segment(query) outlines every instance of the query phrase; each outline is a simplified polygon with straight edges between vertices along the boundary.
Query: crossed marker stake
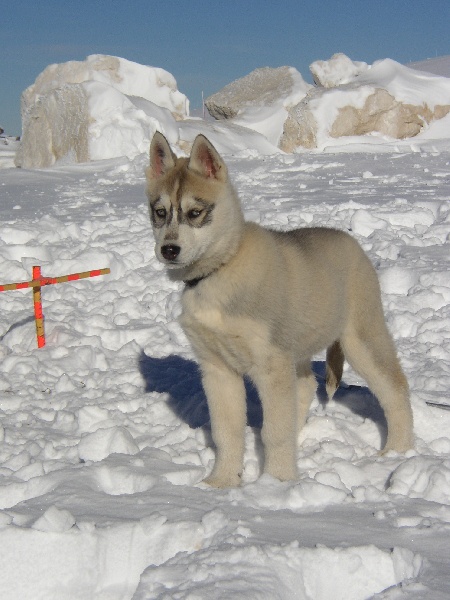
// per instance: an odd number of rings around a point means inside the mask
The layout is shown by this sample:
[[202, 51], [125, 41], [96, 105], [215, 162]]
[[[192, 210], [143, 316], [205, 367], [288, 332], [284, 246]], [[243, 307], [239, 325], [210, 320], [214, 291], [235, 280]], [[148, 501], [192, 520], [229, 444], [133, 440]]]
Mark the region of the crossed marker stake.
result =
[[44, 319], [41, 298], [41, 287], [71, 281], [76, 281], [80, 279], [89, 278], [109, 274], [111, 269], [107, 268], [76, 273], [58, 277], [41, 277], [41, 266], [33, 266], [32, 276], [33, 280], [26, 282], [15, 283], [0, 285], [0, 292], [11, 290], [22, 289], [30, 287], [33, 288], [33, 298], [37, 340], [38, 348], [45, 346], [45, 340]]

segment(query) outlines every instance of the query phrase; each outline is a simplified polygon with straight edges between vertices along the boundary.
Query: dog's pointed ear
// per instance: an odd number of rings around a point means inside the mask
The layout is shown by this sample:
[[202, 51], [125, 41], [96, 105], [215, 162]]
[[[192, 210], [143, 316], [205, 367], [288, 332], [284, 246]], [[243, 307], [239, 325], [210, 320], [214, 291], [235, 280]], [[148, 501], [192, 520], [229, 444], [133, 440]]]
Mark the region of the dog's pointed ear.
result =
[[212, 144], [208, 141], [206, 137], [200, 134], [195, 139], [192, 148], [188, 164], [188, 168], [197, 172], [201, 175], [206, 178], [216, 179], [220, 181], [225, 181], [227, 177], [227, 169], [224, 162]]
[[154, 135], [150, 147], [150, 165], [147, 171], [148, 176], [153, 179], [157, 179], [166, 173], [171, 168], [175, 165], [176, 158], [172, 151], [166, 138], [158, 130]]

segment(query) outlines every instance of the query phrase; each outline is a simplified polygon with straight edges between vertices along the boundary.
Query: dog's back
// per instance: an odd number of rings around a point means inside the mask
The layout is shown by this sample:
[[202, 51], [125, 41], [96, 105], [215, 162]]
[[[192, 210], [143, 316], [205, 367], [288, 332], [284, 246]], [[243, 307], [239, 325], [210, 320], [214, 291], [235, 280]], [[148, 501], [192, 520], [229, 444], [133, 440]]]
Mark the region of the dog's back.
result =
[[[310, 357], [339, 339], [352, 311], [359, 305], [365, 305], [370, 313], [376, 312], [380, 295], [378, 281], [371, 263], [354, 239], [344, 232], [325, 228], [308, 228], [285, 232], [278, 232], [265, 229], [255, 224], [246, 223], [239, 250], [230, 261], [202, 287], [202, 299], [218, 306], [228, 316], [246, 317], [268, 328], [272, 342], [292, 354], [298, 360]], [[358, 285], [359, 278], [364, 278], [364, 286]]]

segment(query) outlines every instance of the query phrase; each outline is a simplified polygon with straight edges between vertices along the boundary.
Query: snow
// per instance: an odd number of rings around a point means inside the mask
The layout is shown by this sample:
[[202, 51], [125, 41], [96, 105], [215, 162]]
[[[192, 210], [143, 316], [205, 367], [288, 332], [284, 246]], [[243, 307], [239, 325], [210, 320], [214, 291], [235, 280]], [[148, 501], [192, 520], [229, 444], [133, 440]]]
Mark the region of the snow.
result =
[[442, 600], [449, 597], [450, 503], [450, 307], [449, 240], [450, 121], [445, 117], [439, 137], [419, 136], [413, 140], [342, 139], [322, 152], [291, 154], [270, 152], [263, 137], [241, 127], [191, 120], [177, 122], [180, 139], [190, 142], [199, 130], [209, 136], [224, 155], [248, 219], [276, 228], [324, 225], [351, 231], [370, 256], [380, 276], [387, 321], [409, 382], [415, 421], [416, 447], [405, 455], [377, 455], [386, 432], [383, 412], [363, 381], [347, 366], [343, 382], [332, 402], [324, 401], [324, 354], [313, 358], [319, 386], [298, 449], [299, 480], [282, 483], [261, 472], [261, 409], [254, 389], [248, 381], [248, 420], [243, 486], [219, 491], [202, 483], [214, 462], [206, 402], [191, 349], [178, 323], [180, 286], [169, 279], [155, 256], [144, 190], [147, 149], [133, 159], [119, 157], [77, 165], [61, 165], [37, 171], [12, 168], [9, 145], [0, 145], [0, 284], [30, 280], [32, 265], [39, 264], [45, 277], [109, 266], [110, 275], [42, 288], [47, 345], [37, 350], [31, 289], [0, 292], [0, 563], [2, 600], [68, 600], [273, 598], [319, 600], [364, 598]]
[[[288, 91], [279, 86], [274, 89], [268, 88], [257, 101], [242, 108], [232, 122], [260, 133], [272, 144], [277, 147], [283, 131], [283, 126], [288, 114], [288, 109], [302, 100], [310, 89], [311, 85], [306, 83], [300, 73], [291, 66], [288, 71], [292, 80], [291, 89]], [[231, 86], [237, 84], [241, 81], [245, 81], [245, 86], [252, 90], [261, 86], [257, 82], [260, 77], [258, 68], [243, 79], [232, 83]]]
[[76, 84], [90, 81], [94, 81], [109, 86], [127, 96], [136, 96], [152, 102], [182, 117], [189, 114], [189, 103], [186, 97], [178, 91], [175, 79], [173, 75], [161, 68], [142, 65], [119, 57], [97, 54], [88, 56], [84, 61], [71, 61], [64, 63], [49, 65], [38, 77], [35, 82], [24, 91], [22, 101], [25, 112], [42, 96], [67, 84]]
[[378, 60], [368, 69], [359, 74], [356, 79], [358, 84], [383, 87], [400, 102], [419, 106], [425, 103], [433, 110], [437, 105], [445, 105], [449, 104], [450, 88], [450, 78], [419, 71], [400, 64], [390, 59]]
[[367, 63], [358, 61], [353, 61], [343, 53], [334, 54], [328, 61], [317, 60], [310, 65], [310, 70], [317, 85], [325, 87], [334, 87], [343, 84], [348, 83], [361, 73], [365, 71], [368, 67]]
[[104, 55], [90, 55], [83, 61], [72, 61], [48, 66], [22, 94], [22, 120], [23, 128], [22, 143], [16, 159], [16, 165], [28, 168], [34, 168], [104, 159], [125, 156], [132, 158], [143, 152], [157, 129], [163, 130], [172, 144], [178, 142], [176, 119], [186, 118], [189, 113], [189, 100], [178, 90], [173, 76], [161, 68], [145, 66], [122, 58]]
[[[445, 598], [449, 596], [448, 561], [450, 518], [450, 411], [426, 403], [449, 404], [450, 279], [448, 273], [450, 142], [444, 150], [367, 153], [335, 153], [259, 156], [225, 155], [248, 217], [270, 227], [294, 227], [312, 223], [349, 229], [363, 245], [379, 271], [387, 317], [411, 386], [417, 448], [404, 456], [377, 456], [384, 433], [382, 412], [362, 381], [348, 368], [335, 400], [324, 405], [321, 383], [298, 450], [299, 480], [284, 484], [260, 473], [260, 409], [251, 386], [243, 487], [219, 492], [200, 483], [214, 463], [205, 400], [191, 350], [177, 322], [179, 287], [168, 279], [155, 257], [144, 194], [145, 154], [132, 161], [120, 159], [34, 171], [4, 168], [1, 173], [0, 248], [2, 283], [29, 279], [33, 263], [41, 264], [44, 275], [56, 275], [110, 266], [111, 275], [47, 287], [42, 290], [47, 338], [46, 348], [36, 349], [30, 289], [0, 293], [0, 416], [2, 444], [0, 448], [0, 556], [3, 598], [63, 598], [315, 598], [366, 598], [387, 589], [383, 597]], [[313, 363], [320, 382], [323, 375], [323, 355]]]
[[[446, 109], [449, 105], [450, 91], [450, 78], [429, 73], [404, 66], [390, 59], [379, 60], [365, 69], [359, 70], [355, 69], [353, 76], [349, 76], [349, 58], [346, 62], [337, 56], [319, 66], [326, 83], [334, 80], [339, 83], [342, 79], [345, 83], [329, 88], [318, 88], [311, 98], [308, 105], [317, 127], [317, 148], [322, 151], [330, 147], [347, 146], [348, 150], [351, 144], [354, 150], [358, 150], [357, 146], [382, 144], [386, 149], [389, 142], [393, 147], [396, 143], [414, 145], [419, 149], [423, 139], [448, 139], [450, 129], [450, 113], [444, 116]], [[417, 107], [421, 110], [437, 111], [436, 119], [428, 124], [422, 117], [423, 125], [418, 135], [401, 141], [380, 133], [375, 132], [353, 138], [342, 136], [332, 138], [331, 133], [341, 110], [350, 107], [360, 110], [364, 108], [366, 101], [379, 89], [386, 90], [397, 102]], [[312, 63], [313, 71], [318, 69], [317, 63]], [[394, 120], [390, 125], [396, 125]], [[397, 129], [393, 126], [392, 131]]]
[[[311, 64], [310, 69], [324, 87], [330, 88], [347, 84], [354, 84], [358, 87], [365, 85], [384, 88], [400, 102], [421, 106], [424, 102], [433, 110], [437, 104], [448, 105], [450, 88], [450, 68], [445, 68], [450, 62], [449, 57], [441, 57], [441, 61], [426, 61], [405, 66], [391, 59], [385, 59], [376, 61], [371, 65], [361, 62], [353, 61], [343, 54], [337, 54], [327, 61], [317, 61]], [[436, 75], [433, 70], [428, 72], [429, 68], [439, 71]]]
[[[419, 106], [426, 104], [432, 112], [437, 106], [443, 115], [450, 96], [450, 78], [412, 69], [388, 59], [378, 61], [369, 66], [349, 59], [343, 55], [335, 55], [330, 61], [318, 61], [311, 66], [329, 82], [346, 82], [315, 98], [313, 89], [293, 67], [285, 68], [291, 80], [289, 89], [274, 89], [273, 84], [264, 87], [257, 70], [223, 89], [245, 86], [241, 94], [260, 92], [261, 97], [248, 104], [232, 120], [211, 122], [189, 117], [189, 101], [178, 89], [173, 75], [160, 68], [145, 66], [117, 57], [93, 54], [84, 61], [72, 61], [47, 67], [30, 87], [24, 91], [22, 100], [23, 138], [15, 160], [19, 166], [30, 168], [125, 157], [132, 160], [146, 151], [156, 130], [161, 131], [179, 154], [188, 153], [193, 140], [198, 133], [205, 133], [221, 153], [234, 153], [238, 151], [247, 156], [272, 155], [280, 152], [278, 147], [289, 108], [295, 106], [308, 92], [312, 94], [309, 106], [318, 125], [317, 144], [319, 151], [341, 147], [355, 151], [380, 146], [379, 151], [395, 151], [401, 147], [423, 149], [422, 140], [436, 140], [436, 149], [440, 149], [440, 140], [450, 137], [450, 114], [423, 127], [418, 136], [400, 141], [377, 133], [353, 138], [332, 137], [330, 133], [340, 109], [351, 106], [361, 109], [375, 89], [384, 88], [398, 101]], [[11, 164], [3, 152], [0, 167]]]

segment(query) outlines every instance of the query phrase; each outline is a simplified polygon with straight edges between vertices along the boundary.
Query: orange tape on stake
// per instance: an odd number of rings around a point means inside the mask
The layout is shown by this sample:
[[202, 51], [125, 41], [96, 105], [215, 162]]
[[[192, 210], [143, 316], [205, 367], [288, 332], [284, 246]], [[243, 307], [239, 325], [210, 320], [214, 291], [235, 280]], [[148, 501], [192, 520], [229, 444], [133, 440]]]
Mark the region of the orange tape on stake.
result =
[[42, 277], [40, 266], [33, 266], [32, 277], [34, 278], [28, 282], [23, 282], [0, 285], [0, 292], [19, 289], [23, 289], [33, 287], [33, 298], [37, 340], [38, 348], [45, 346], [45, 339], [44, 320], [41, 297], [41, 287], [44, 286], [93, 277], [109, 274], [111, 270], [108, 268], [100, 269], [71, 274], [59, 277], [52, 278]]
[[[44, 347], [45, 343], [45, 339], [44, 322], [41, 298], [41, 286], [33, 286], [33, 298], [35, 319], [37, 340], [38, 348]], [[34, 280], [40, 280], [41, 276], [41, 270], [40, 266], [34, 266], [32, 275]]]
[[[81, 279], [109, 274], [111, 269], [105, 268], [103, 269], [93, 270], [84, 272], [76, 273], [54, 278], [44, 277], [35, 278], [33, 275], [33, 280], [26, 282], [22, 282], [0, 285], [0, 292], [11, 290], [22, 289], [32, 287], [43, 286], [77, 280]], [[33, 267], [33, 273], [35, 268], [38, 268], [40, 273], [40, 267]]]

